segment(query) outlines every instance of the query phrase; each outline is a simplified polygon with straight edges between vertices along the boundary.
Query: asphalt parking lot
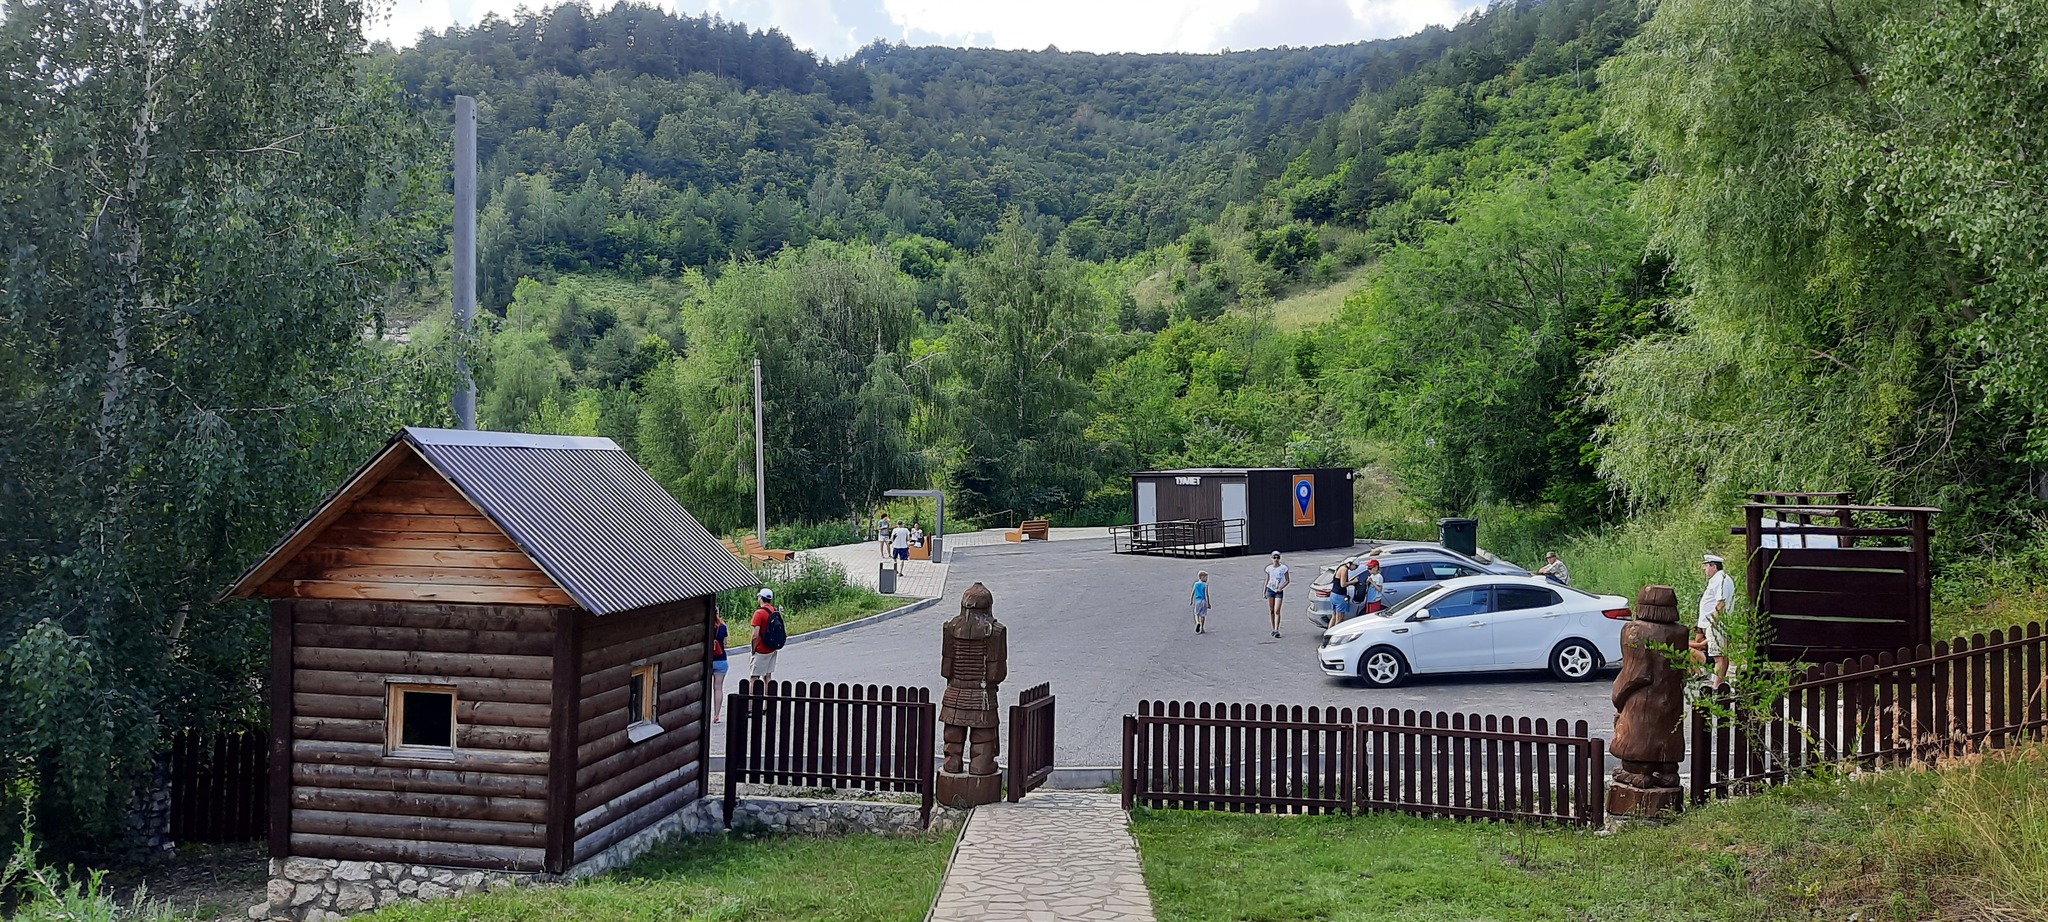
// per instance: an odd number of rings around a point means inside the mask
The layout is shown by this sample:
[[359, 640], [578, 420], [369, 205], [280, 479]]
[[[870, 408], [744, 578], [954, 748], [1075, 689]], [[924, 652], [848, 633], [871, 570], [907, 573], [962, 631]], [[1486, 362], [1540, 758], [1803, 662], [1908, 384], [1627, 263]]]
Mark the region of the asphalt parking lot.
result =
[[[1538, 673], [1414, 677], [1398, 690], [1371, 690], [1323, 675], [1315, 659], [1320, 633], [1306, 618], [1307, 588], [1323, 565], [1343, 556], [1341, 550], [1287, 554], [1294, 573], [1279, 640], [1269, 636], [1262, 586], [1265, 556], [1193, 560], [1114, 555], [1103, 539], [991, 545], [958, 549], [942, 601], [924, 611], [787, 647], [781, 655], [775, 678], [793, 680], [943, 686], [938, 670], [942, 623], [958, 612], [960, 594], [978, 580], [993, 592], [996, 617], [1008, 627], [1011, 662], [1001, 697], [1009, 702], [1026, 687], [1048, 680], [1057, 699], [1057, 762], [1066, 766], [1106, 766], [1119, 764], [1121, 719], [1142, 698], [1315, 706], [1392, 707], [1586, 721], [1603, 738], [1611, 730], [1610, 669], [1586, 683], [1567, 684]], [[1190, 585], [1198, 569], [1209, 570], [1213, 605], [1207, 633], [1195, 635], [1187, 601]], [[746, 657], [734, 653], [733, 676], [746, 675]]]

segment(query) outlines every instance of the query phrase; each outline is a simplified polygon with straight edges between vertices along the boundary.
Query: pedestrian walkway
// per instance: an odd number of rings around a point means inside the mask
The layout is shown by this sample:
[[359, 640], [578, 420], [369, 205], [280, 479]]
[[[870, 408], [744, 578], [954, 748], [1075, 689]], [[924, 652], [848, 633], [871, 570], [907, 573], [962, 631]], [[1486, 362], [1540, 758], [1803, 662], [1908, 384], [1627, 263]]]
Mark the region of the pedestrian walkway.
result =
[[[849, 582], [872, 589], [878, 589], [880, 568], [885, 562], [875, 541], [800, 551], [799, 555], [831, 560], [845, 568]], [[895, 596], [910, 598], [942, 598], [952, 563], [921, 560], [903, 561], [896, 579]], [[1004, 529], [997, 528], [943, 536], [943, 554], [949, 556], [965, 548], [1005, 544]], [[1107, 528], [1055, 528], [1050, 531], [1050, 541], [1069, 541], [1107, 538]]]
[[1116, 794], [1040, 790], [1016, 804], [1000, 803], [976, 807], [967, 823], [928, 920], [932, 922], [1151, 922], [1155, 917], [1142, 875], [1137, 849]]

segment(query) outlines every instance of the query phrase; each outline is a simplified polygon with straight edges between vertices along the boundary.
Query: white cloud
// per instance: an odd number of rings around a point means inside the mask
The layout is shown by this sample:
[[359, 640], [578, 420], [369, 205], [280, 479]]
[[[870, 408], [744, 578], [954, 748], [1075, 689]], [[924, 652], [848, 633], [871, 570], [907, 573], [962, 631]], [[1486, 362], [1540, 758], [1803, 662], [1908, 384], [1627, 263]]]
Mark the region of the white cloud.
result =
[[[1450, 25], [1486, 0], [952, 0], [666, 0], [676, 12], [688, 15], [712, 12], [755, 29], [778, 28], [800, 46], [837, 60], [873, 40], [1037, 50], [1051, 45], [1067, 51], [1118, 52], [1212, 52], [1227, 47], [1241, 49], [1287, 44], [1299, 46], [1344, 43], [1409, 34], [1431, 24]], [[470, 25], [490, 11], [508, 18], [522, 4], [536, 9], [555, 0], [394, 0], [390, 9], [370, 29], [371, 36], [409, 45], [422, 29], [440, 30], [452, 24]], [[609, 7], [616, 0], [590, 0], [594, 11]]]

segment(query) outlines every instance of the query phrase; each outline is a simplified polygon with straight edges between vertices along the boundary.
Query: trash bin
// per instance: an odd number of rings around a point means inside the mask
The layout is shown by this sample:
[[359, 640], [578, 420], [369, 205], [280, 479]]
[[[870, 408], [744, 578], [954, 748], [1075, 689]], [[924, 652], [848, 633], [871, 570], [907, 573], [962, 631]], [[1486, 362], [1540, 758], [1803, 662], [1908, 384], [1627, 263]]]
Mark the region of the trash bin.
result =
[[1477, 550], [1476, 535], [1477, 520], [1470, 518], [1441, 518], [1438, 522], [1440, 533], [1440, 544], [1447, 549], [1471, 556], [1476, 555]]
[[882, 561], [879, 567], [877, 588], [880, 593], [886, 595], [893, 595], [896, 591], [897, 573], [893, 561]]

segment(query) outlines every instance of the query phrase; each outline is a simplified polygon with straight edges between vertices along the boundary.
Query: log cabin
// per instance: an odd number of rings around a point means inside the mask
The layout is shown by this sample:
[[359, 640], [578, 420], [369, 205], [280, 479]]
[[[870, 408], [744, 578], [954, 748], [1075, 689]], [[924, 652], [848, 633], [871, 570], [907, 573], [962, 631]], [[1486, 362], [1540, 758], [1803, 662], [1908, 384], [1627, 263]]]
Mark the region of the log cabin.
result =
[[704, 795], [707, 774], [712, 609], [715, 593], [757, 584], [755, 575], [610, 439], [406, 428], [310, 513], [225, 594], [271, 600], [271, 857], [391, 862], [553, 874], [571, 870]]

